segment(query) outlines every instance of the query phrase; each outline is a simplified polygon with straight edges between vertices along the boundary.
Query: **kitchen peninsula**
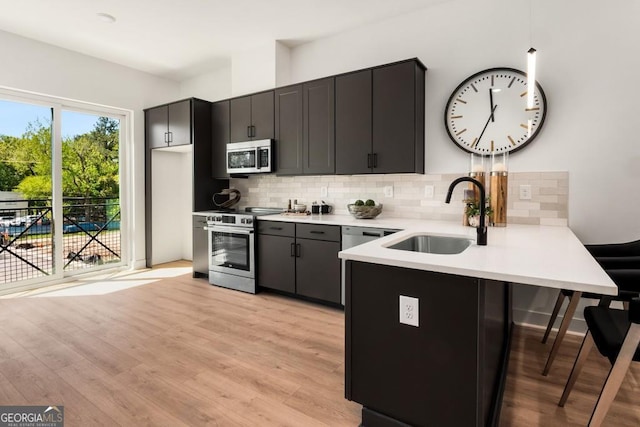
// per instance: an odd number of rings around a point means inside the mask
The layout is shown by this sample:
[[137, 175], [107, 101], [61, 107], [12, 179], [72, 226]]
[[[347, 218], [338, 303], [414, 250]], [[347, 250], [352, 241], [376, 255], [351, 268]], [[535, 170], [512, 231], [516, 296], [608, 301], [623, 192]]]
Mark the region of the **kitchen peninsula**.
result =
[[390, 247], [415, 236], [426, 235], [473, 238], [476, 230], [450, 222], [422, 221], [392, 235], [340, 252], [339, 256], [346, 261], [346, 283], [345, 318], [346, 334], [345, 363], [345, 396], [363, 405], [362, 426], [436, 425], [441, 426], [482, 426], [497, 425], [508, 356], [511, 327], [511, 283], [516, 283], [613, 295], [618, 289], [568, 227], [513, 225], [503, 228], [489, 228], [488, 246], [471, 245], [460, 253], [446, 255], [395, 249]]

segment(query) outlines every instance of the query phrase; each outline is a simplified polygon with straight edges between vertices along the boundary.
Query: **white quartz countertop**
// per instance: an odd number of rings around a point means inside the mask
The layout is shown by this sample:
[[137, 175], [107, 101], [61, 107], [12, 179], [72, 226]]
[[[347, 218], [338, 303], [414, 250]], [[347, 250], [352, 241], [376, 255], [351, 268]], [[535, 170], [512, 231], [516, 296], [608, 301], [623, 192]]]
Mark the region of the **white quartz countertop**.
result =
[[302, 216], [292, 215], [275, 214], [271, 215], [258, 216], [258, 220], [264, 220], [303, 223], [307, 223], [328, 225], [351, 226], [379, 228], [404, 229], [413, 226], [417, 226], [426, 221], [422, 220], [401, 218], [391, 218], [380, 217], [372, 219], [357, 219], [350, 215], [330, 214], [318, 214]]
[[488, 246], [478, 246], [473, 244], [460, 254], [446, 255], [424, 253], [393, 249], [387, 247], [415, 235], [432, 234], [476, 239], [476, 229], [452, 222], [397, 218], [384, 218], [368, 220], [359, 220], [347, 215], [327, 214], [302, 217], [278, 215], [260, 216], [259, 220], [265, 220], [336, 225], [403, 229], [403, 231], [339, 252], [342, 259], [489, 279], [554, 288], [613, 295], [617, 294], [617, 287], [569, 228], [560, 226], [542, 226], [510, 224], [506, 227], [488, 227]]
[[218, 214], [220, 211], [211, 210], [209, 211], [196, 211], [192, 212], [192, 215], [201, 216], [209, 216], [217, 212]]

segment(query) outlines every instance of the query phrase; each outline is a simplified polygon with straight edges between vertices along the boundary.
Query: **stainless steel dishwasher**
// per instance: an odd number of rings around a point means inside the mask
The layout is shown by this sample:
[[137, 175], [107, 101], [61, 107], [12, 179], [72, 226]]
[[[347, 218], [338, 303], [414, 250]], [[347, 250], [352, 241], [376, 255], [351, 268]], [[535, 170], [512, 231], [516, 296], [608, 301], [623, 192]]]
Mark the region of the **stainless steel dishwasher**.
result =
[[[394, 233], [401, 230], [395, 229], [388, 229], [368, 227], [346, 226], [342, 226], [342, 251], [377, 239]], [[345, 303], [345, 260], [342, 260], [342, 270], [341, 293], [341, 302], [343, 306]]]

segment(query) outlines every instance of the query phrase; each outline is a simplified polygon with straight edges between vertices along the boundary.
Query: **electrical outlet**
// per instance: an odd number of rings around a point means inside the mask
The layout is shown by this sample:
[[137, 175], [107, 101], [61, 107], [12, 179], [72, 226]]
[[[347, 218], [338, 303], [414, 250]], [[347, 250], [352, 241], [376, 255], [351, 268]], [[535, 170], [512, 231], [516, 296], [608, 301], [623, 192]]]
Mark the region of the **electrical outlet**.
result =
[[427, 198], [431, 198], [431, 200], [434, 196], [434, 186], [432, 185], [426, 185], [424, 191], [424, 196]]
[[519, 190], [519, 194], [520, 200], [531, 200], [532, 198], [532, 194], [531, 185], [520, 185]]
[[419, 302], [418, 298], [411, 297], [400, 295], [399, 298], [399, 319], [400, 323], [412, 326], [419, 327]]
[[393, 198], [393, 186], [385, 186], [384, 189], [384, 196], [388, 198]]
[[327, 197], [328, 195], [328, 187], [326, 186], [324, 186], [320, 188], [320, 197]]

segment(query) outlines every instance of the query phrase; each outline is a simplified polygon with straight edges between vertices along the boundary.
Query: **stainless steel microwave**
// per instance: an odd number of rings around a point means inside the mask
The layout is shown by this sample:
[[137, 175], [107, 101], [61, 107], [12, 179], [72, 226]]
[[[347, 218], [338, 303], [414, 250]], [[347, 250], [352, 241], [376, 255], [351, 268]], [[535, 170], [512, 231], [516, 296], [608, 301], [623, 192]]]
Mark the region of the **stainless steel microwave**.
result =
[[232, 143], [228, 143], [226, 152], [227, 158], [227, 172], [231, 174], [265, 173], [273, 171], [273, 140], [269, 139]]

